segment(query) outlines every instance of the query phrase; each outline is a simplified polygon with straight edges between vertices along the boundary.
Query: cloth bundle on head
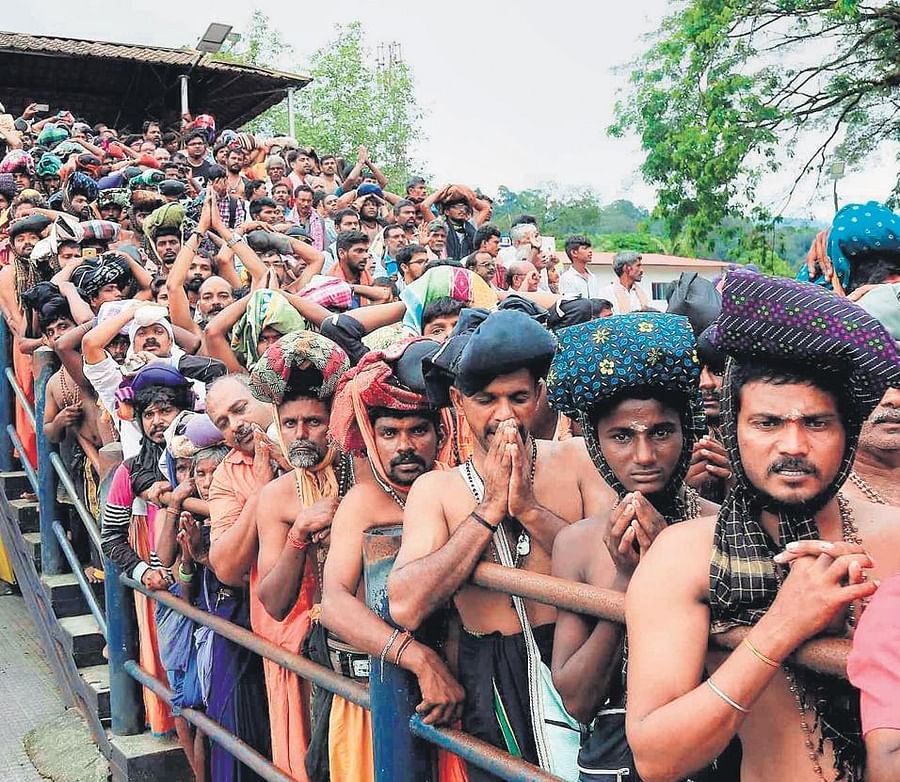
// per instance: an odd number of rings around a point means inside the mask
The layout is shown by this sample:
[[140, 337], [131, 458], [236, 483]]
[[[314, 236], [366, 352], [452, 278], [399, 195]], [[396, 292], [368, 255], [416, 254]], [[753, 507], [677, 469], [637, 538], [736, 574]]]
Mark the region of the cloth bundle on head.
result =
[[100, 191], [98, 198], [98, 207], [102, 207], [110, 205], [116, 205], [125, 211], [130, 205], [130, 193], [127, 188], [109, 188]]
[[280, 334], [284, 335], [303, 330], [307, 327], [305, 320], [280, 292], [269, 289], [262, 289], [250, 293], [246, 310], [236, 324], [232, 332], [232, 348], [237, 352], [248, 369], [252, 369], [259, 359], [258, 346], [262, 332], [266, 327], [270, 327]]
[[295, 387], [304, 370], [314, 370], [310, 377], [315, 377], [314, 385], [309, 385], [306, 390], [320, 399], [327, 400], [333, 397], [341, 377], [349, 368], [349, 360], [342, 348], [324, 336], [310, 331], [299, 330], [285, 335], [265, 351], [250, 374], [250, 388], [253, 396], [261, 402], [280, 405], [288, 389]]
[[366, 410], [376, 407], [399, 411], [434, 410], [421, 386], [413, 388], [416, 383], [414, 366], [412, 379], [406, 377], [399, 363], [408, 352], [413, 364], [418, 355], [418, 380], [421, 384], [421, 356], [435, 353], [439, 343], [423, 338], [409, 338], [383, 351], [369, 351], [358, 364], [343, 375], [334, 398], [328, 434], [341, 450], [364, 455], [367, 449], [370, 457], [374, 455], [374, 440]]
[[677, 408], [682, 424], [683, 446], [679, 462], [661, 496], [653, 499], [658, 511], [670, 522], [684, 519], [685, 509], [680, 502], [683, 482], [689, 468], [694, 442], [706, 433], [706, 417], [699, 387], [700, 367], [693, 331], [687, 317], [660, 313], [633, 313], [596, 320], [558, 331], [559, 345], [547, 378], [548, 399], [552, 408], [580, 422], [589, 454], [601, 475], [621, 499], [627, 491], [608, 463], [599, 444], [591, 412], [611, 400], [628, 397], [629, 392], [644, 390], [657, 393], [662, 401]]
[[[828, 236], [826, 252], [845, 291], [850, 287], [853, 267], [862, 256], [872, 251], [895, 252], [900, 248], [900, 217], [878, 202], [871, 201], [864, 204], [849, 204], [841, 208], [835, 215]], [[797, 280], [806, 281], [831, 289], [831, 285], [821, 274], [810, 280], [808, 267], [803, 263], [797, 275]]]
[[[116, 301], [103, 302], [98, 310], [96, 320], [98, 326], [109, 319], [117, 316], [132, 305], [132, 300], [120, 300]], [[123, 336], [128, 336], [128, 324], [120, 329], [119, 334]]]
[[[888, 387], [900, 385], [900, 360], [895, 343], [882, 325], [862, 308], [815, 285], [773, 278], [738, 270], [726, 276], [723, 292], [723, 309], [716, 327], [715, 344], [729, 356], [722, 392], [722, 434], [736, 482], [718, 513], [710, 571], [710, 604], [712, 632], [721, 632], [734, 626], [754, 624], [765, 614], [778, 592], [779, 583], [772, 557], [790, 542], [821, 537], [814, 515], [832, 499], [846, 480], [852, 466], [861, 427]], [[741, 460], [737, 437], [737, 403], [734, 381], [740, 362], [762, 362], [771, 370], [824, 379], [841, 402], [846, 445], [838, 473], [823, 493], [800, 506], [775, 506], [750, 483]], [[855, 782], [862, 779], [863, 761], [857, 697], [847, 681], [797, 669], [796, 674], [809, 705], [814, 708], [823, 738], [831, 743], [839, 776]], [[760, 514], [768, 506], [779, 518], [777, 540], [771, 540], [761, 525]]]
[[464, 302], [471, 307], [490, 309], [497, 305], [497, 296], [488, 284], [480, 277], [470, 270], [448, 265], [443, 265], [429, 270], [401, 292], [401, 299], [406, 305], [407, 311], [403, 321], [404, 325], [415, 334], [422, 334], [422, 317], [425, 309], [430, 303], [439, 298], [449, 298]]
[[61, 293], [57, 285], [50, 282], [42, 282], [22, 293], [21, 300], [26, 312], [26, 321], [30, 327], [31, 320], [30, 311], [37, 314], [41, 329], [45, 329], [48, 325], [61, 318], [72, 320], [72, 317], [68, 301]]
[[120, 231], [120, 224], [107, 220], [94, 219], [80, 222], [84, 241], [98, 241], [106, 244], [117, 241]]
[[59, 176], [62, 165], [61, 159], [56, 155], [50, 152], [45, 152], [40, 157], [36, 165], [36, 175], [40, 177]]
[[41, 260], [57, 255], [61, 242], [73, 242], [80, 243], [83, 237], [83, 231], [76, 217], [68, 214], [59, 214], [49, 227], [48, 235], [36, 244], [31, 254], [32, 260]]
[[0, 196], [5, 197], [7, 201], [11, 201], [16, 195], [17, 189], [13, 175], [10, 173], [0, 173]]
[[160, 194], [154, 190], [138, 189], [129, 192], [131, 211], [151, 211], [163, 205], [164, 200]]
[[192, 123], [191, 127], [194, 129], [204, 129], [207, 133], [207, 139], [210, 144], [215, 140], [216, 130], [215, 120], [213, 116], [208, 114], [201, 114], [196, 117]]
[[43, 126], [37, 138], [36, 144], [52, 149], [60, 143], [69, 138], [69, 129], [63, 124], [48, 123]]
[[882, 323], [894, 340], [900, 342], [900, 283], [880, 285], [860, 298], [858, 302], [859, 306]]
[[111, 284], [117, 284], [120, 288], [125, 286], [131, 278], [130, 266], [125, 258], [118, 253], [110, 252], [102, 255], [96, 265], [86, 274], [81, 277], [77, 285], [79, 291], [88, 301], [97, 296], [104, 287]]
[[143, 224], [143, 230], [146, 236], [152, 240], [157, 230], [161, 228], [180, 228], [185, 216], [185, 206], [177, 202], [171, 202], [163, 205], [155, 209], [152, 213], [148, 215]]
[[50, 226], [51, 220], [47, 217], [38, 213], [32, 213], [32, 214], [16, 220], [9, 224], [8, 233], [9, 238], [13, 239], [21, 233], [30, 232], [40, 235]]
[[83, 153], [84, 149], [80, 144], [74, 141], [64, 140], [56, 145], [53, 150], [54, 154], [63, 160], [66, 160], [70, 155]]
[[33, 177], [35, 173], [35, 162], [31, 155], [25, 151], [18, 148], [7, 153], [0, 161], [0, 173], [25, 173]]
[[[99, 192], [98, 185], [92, 178], [82, 171], [74, 171], [68, 176], [62, 189], [62, 201], [63, 209], [67, 211], [72, 207], [72, 199], [80, 195], [85, 197], [89, 203], [95, 201]], [[86, 207], [84, 212], [89, 213]]]
[[299, 293], [301, 297], [308, 299], [331, 311], [344, 312], [352, 307], [352, 287], [345, 281], [334, 277], [322, 275], [314, 275], [310, 281]]
[[186, 436], [197, 450], [202, 450], [223, 443], [224, 439], [221, 431], [217, 428], [206, 413], [196, 415], [188, 421], [185, 431]]
[[132, 344], [129, 353], [133, 348], [134, 339], [138, 330], [148, 326], [157, 324], [163, 326], [174, 346], [174, 334], [172, 326], [168, 318], [168, 310], [163, 307], [150, 305], [140, 307], [136, 310], [133, 320], [130, 322], [128, 332], [129, 340]]
[[444, 407], [450, 403], [449, 387], [454, 384], [465, 396], [471, 396], [499, 376], [526, 368], [537, 377], [545, 377], [556, 349], [556, 340], [553, 335], [532, 318], [520, 311], [508, 310], [491, 313], [478, 309], [464, 309], [452, 335], [432, 357], [423, 361], [423, 370], [429, 398], [436, 406]]

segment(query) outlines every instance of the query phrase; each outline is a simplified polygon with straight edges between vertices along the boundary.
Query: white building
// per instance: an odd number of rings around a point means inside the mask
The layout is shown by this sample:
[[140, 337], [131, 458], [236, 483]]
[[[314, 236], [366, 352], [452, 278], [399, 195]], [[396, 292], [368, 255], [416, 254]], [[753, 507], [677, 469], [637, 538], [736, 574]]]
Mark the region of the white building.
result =
[[[665, 312], [666, 307], [666, 293], [669, 284], [677, 280], [682, 272], [696, 272], [700, 276], [711, 280], [722, 274], [728, 266], [728, 262], [648, 253], [641, 253], [644, 274], [641, 285], [653, 301], [653, 306]], [[588, 270], [597, 276], [602, 286], [612, 283], [616, 278], [613, 269], [613, 261], [615, 253], [594, 251]], [[570, 262], [564, 252], [556, 252], [557, 256], [564, 265], [566, 271], [570, 266]]]

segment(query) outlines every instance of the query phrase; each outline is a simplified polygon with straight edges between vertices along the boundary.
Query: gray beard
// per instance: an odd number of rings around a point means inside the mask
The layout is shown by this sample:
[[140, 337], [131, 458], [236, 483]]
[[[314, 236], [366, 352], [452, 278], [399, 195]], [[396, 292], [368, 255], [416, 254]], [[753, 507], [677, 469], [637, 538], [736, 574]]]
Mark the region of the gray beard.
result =
[[292, 467], [299, 469], [310, 469], [321, 463], [324, 457], [308, 440], [298, 440], [291, 444], [288, 449], [288, 460]]

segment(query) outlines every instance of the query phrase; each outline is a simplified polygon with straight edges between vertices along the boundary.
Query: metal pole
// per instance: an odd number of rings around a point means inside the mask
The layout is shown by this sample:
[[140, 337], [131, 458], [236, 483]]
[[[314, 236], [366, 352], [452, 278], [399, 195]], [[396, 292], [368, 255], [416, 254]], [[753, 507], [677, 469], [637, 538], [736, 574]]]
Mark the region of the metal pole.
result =
[[[10, 473], [14, 469], [11, 439], [7, 432], [7, 426], [13, 423], [12, 410], [12, 391], [5, 377], [0, 376], [0, 470]], [[0, 317], [0, 355], [7, 366], [12, 366], [12, 344], [8, 327], [4, 318]]]
[[125, 667], [126, 662], [138, 659], [137, 626], [133, 593], [122, 584], [119, 578], [121, 571], [110, 559], [104, 558], [105, 577], [104, 581], [110, 690], [111, 729], [115, 735], [136, 735], [142, 733], [144, 724], [143, 700], [140, 686], [129, 674]]
[[179, 74], [180, 88], [181, 112], [182, 115], [189, 113], [189, 92], [188, 88], [189, 82], [189, 74]]
[[37, 468], [39, 487], [38, 493], [41, 546], [41, 566], [43, 575], [57, 575], [66, 572], [66, 563], [52, 527], [54, 520], [60, 518], [57, 502], [57, 482], [56, 473], [49, 458], [54, 447], [44, 434], [43, 424], [47, 390], [50, 379], [56, 370], [57, 355], [49, 348], [37, 348], [33, 357], [35, 392], [35, 425], [37, 449]]
[[292, 138], [296, 138], [295, 133], [295, 121], [294, 98], [295, 89], [291, 87], [287, 89], [288, 113], [289, 131], [288, 135]]
[[[410, 719], [419, 700], [415, 679], [412, 674], [389, 663], [382, 666], [378, 659], [372, 657], [369, 685], [374, 750], [375, 782], [433, 782], [436, 778], [433, 767], [431, 751], [427, 744], [410, 733]], [[367, 606], [391, 625], [387, 592], [387, 580], [400, 546], [402, 528], [398, 526], [371, 530], [365, 533], [363, 550]]]

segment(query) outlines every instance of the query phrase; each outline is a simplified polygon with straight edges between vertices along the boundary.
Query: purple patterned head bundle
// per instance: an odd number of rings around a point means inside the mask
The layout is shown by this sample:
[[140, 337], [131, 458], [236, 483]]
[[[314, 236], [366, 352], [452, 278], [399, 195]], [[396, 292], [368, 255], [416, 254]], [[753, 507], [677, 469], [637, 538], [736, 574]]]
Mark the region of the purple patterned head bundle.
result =
[[754, 359], [784, 361], [814, 369], [828, 367], [846, 377], [857, 404], [871, 412], [889, 387], [900, 387], [900, 356], [895, 342], [882, 324], [859, 306], [816, 285], [739, 270], [728, 274], [723, 291], [723, 308], [717, 323], [715, 342], [717, 347], [739, 362]]

